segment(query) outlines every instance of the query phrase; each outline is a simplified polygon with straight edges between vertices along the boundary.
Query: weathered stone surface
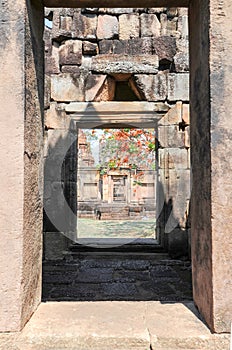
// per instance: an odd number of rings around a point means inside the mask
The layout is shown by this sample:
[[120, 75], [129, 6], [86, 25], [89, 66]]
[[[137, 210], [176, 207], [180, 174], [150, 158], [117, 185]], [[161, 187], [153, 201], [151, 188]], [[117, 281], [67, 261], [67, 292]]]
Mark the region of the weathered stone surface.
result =
[[168, 100], [171, 101], [181, 100], [184, 101], [189, 101], [189, 73], [175, 74], [170, 73], [169, 75], [168, 73]]
[[108, 77], [105, 81], [101, 88], [99, 90], [94, 99], [94, 102], [111, 101], [113, 101], [114, 100], [116, 84], [115, 79], [113, 79], [110, 77]]
[[153, 39], [153, 51], [159, 58], [159, 60], [167, 60], [171, 62], [172, 62], [174, 57], [176, 53], [176, 42], [175, 38], [168, 36], [161, 36], [161, 37]]
[[49, 51], [48, 52], [47, 54], [45, 51], [45, 74], [59, 74], [60, 70], [59, 63], [59, 44], [54, 42]]
[[152, 47], [153, 43], [151, 38], [134, 38], [136, 39], [124, 40], [103, 40], [99, 43], [100, 53], [101, 54], [120, 54], [137, 55], [141, 55], [146, 54], [151, 55], [152, 53]]
[[64, 44], [60, 46], [59, 51], [59, 61], [60, 65], [81, 65], [82, 61], [82, 41], [76, 40], [66, 40]]
[[158, 7], [156, 8], [150, 8], [148, 9], [148, 13], [157, 13], [158, 14], [164, 11], [164, 8], [162, 7]]
[[168, 149], [159, 149], [158, 154], [159, 152], [159, 168], [164, 169], [188, 169], [188, 150], [183, 148], [182, 149], [178, 148], [170, 148]]
[[177, 32], [177, 17], [176, 17], [172, 19], [168, 18], [168, 15], [164, 13], [161, 13], [160, 17], [161, 27], [161, 35], [164, 36], [174, 36], [179, 37], [179, 32]]
[[175, 55], [174, 59], [175, 71], [178, 72], [188, 72], [189, 70], [189, 57], [188, 52], [179, 52]]
[[65, 101], [67, 102], [72, 101], [84, 101], [84, 81], [85, 77], [81, 74], [74, 74], [62, 73], [64, 74], [56, 75], [52, 75], [51, 78], [51, 98], [56, 101]]
[[188, 34], [189, 36], [188, 29], [188, 15], [186, 14], [184, 15], [180, 15], [178, 18], [178, 26], [177, 28], [181, 35], [181, 39], [182, 38], [188, 39]]
[[159, 126], [158, 135], [158, 140], [163, 148], [183, 148], [185, 147], [184, 140], [184, 132], [179, 130], [179, 126], [177, 125], [170, 125], [166, 126]]
[[88, 14], [84, 15], [79, 13], [75, 13], [73, 21], [74, 23], [74, 36], [81, 39], [95, 39], [96, 37], [97, 23], [97, 17], [96, 15]]
[[106, 74], [115, 73], [157, 73], [158, 63], [158, 57], [155, 55], [150, 56], [148, 55], [130, 56], [126, 55], [101, 55], [97, 56], [94, 56], [92, 60], [92, 70], [101, 73], [108, 73]]
[[59, 109], [59, 108], [56, 103], [52, 102], [54, 103], [50, 103], [50, 108], [45, 111], [45, 118], [44, 122], [46, 129], [68, 129], [70, 121], [64, 110]]
[[[0, 309], [0, 332], [16, 332], [21, 330], [37, 308], [40, 302], [41, 292], [42, 248], [42, 238], [43, 174], [43, 128], [42, 121], [44, 93], [43, 88], [43, 59], [44, 55], [42, 42], [44, 21], [42, 4], [26, 3], [19, 1], [6, 1], [0, 5], [0, 33], [2, 41], [0, 47], [0, 94], [1, 98], [0, 111], [1, 116], [0, 125], [2, 134], [0, 140], [0, 156], [2, 165], [0, 171], [1, 196], [0, 211], [0, 227], [2, 234], [0, 242], [0, 278], [1, 282], [0, 293], [1, 304]], [[8, 341], [1, 343], [2, 348], [8, 349]]]
[[61, 72], [64, 73], [78, 74], [79, 75], [81, 71], [80, 66], [66, 65], [61, 67]]
[[83, 44], [83, 54], [86, 55], [97, 55], [99, 52], [98, 45], [95, 43], [90, 42], [88, 41], [84, 41]]
[[151, 36], [155, 37], [159, 37], [160, 35], [161, 25], [156, 15], [157, 14], [143, 14], [140, 16], [141, 24], [141, 36], [144, 37], [151, 37]]
[[169, 111], [165, 114], [163, 118], [160, 119], [159, 124], [160, 125], [175, 125], [173, 124], [180, 125], [178, 124], [182, 122], [182, 102], [180, 101], [173, 106], [170, 106], [170, 107]]
[[136, 75], [134, 76], [134, 80], [139, 91], [144, 98], [148, 101], [161, 101], [166, 99], [167, 95], [167, 76], [168, 75], [160, 73], [162, 74], [150, 75]]
[[[125, 0], [99, 0], [95, 3], [93, 3], [93, 0], [83, 0], [82, 5], [84, 7], [93, 6], [91, 5], [103, 6], [101, 7], [106, 6], [110, 8], [114, 7], [115, 8], [122, 8], [122, 10], [124, 5], [125, 7]], [[157, 6], [162, 7], [176, 7], [180, 6], [184, 7], [188, 7], [190, 1], [186, 0], [158, 0], [156, 3]], [[44, 5], [48, 7], [62, 7], [63, 3], [62, 0], [45, 0], [45, 1]], [[136, 7], [140, 8], [141, 3], [137, 0], [128, 0], [126, 4], [132, 7], [130, 8]], [[73, 8], [77, 7], [76, 6], [76, 0], [68, 0], [65, 5], [65, 6]], [[154, 6], [154, 4], [153, 0], [144, 0], [142, 4], [148, 8]]]
[[189, 125], [190, 123], [190, 109], [189, 111], [190, 107], [189, 104], [183, 104], [182, 107], [182, 119], [185, 124]]
[[232, 270], [231, 247], [232, 238], [231, 233], [232, 215], [231, 196], [232, 190], [230, 178], [228, 175], [231, 171], [232, 161], [231, 157], [232, 147], [231, 139], [232, 119], [229, 118], [232, 92], [231, 75], [232, 70], [231, 61], [227, 59], [232, 55], [231, 36], [230, 29], [232, 5], [231, 1], [225, 1], [219, 7], [217, 1], [213, 1], [208, 4], [197, 1], [190, 5], [190, 30], [191, 84], [191, 150], [193, 189], [191, 201], [192, 245], [192, 253], [194, 268], [193, 288], [195, 301], [199, 309], [212, 331], [221, 332], [230, 332], [232, 309]]
[[132, 8], [100, 8], [99, 11], [100, 12], [111, 14], [115, 14], [115, 15], [119, 14], [123, 14], [132, 13], [134, 12], [134, 9]]
[[118, 21], [117, 17], [108, 15], [100, 15], [98, 16], [97, 33], [97, 38], [101, 40], [102, 39], [112, 39], [116, 37], [118, 37]]
[[137, 38], [139, 37], [140, 27], [139, 15], [137, 14], [124, 14], [119, 16], [119, 39], [122, 40], [128, 40], [133, 38]]
[[92, 75], [92, 74], [87, 77], [87, 78], [85, 86], [85, 101], [93, 101], [104, 83], [106, 79], [106, 75]]
[[44, 93], [44, 109], [45, 109], [49, 108], [50, 104], [51, 90], [51, 79], [49, 75], [45, 74], [45, 81], [44, 88], [45, 86]]

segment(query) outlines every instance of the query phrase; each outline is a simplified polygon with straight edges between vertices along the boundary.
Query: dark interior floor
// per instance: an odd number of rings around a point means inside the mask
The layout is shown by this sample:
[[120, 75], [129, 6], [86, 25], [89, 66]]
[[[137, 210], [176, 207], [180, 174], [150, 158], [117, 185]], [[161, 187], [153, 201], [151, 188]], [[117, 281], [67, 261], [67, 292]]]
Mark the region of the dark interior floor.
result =
[[55, 261], [44, 261], [43, 266], [43, 301], [107, 301], [105, 300], [136, 301], [157, 300], [166, 302], [185, 301], [192, 300], [191, 269], [191, 265], [189, 261], [177, 260], [170, 259], [166, 254], [158, 253], [100, 252], [74, 252], [68, 253], [63, 260]]

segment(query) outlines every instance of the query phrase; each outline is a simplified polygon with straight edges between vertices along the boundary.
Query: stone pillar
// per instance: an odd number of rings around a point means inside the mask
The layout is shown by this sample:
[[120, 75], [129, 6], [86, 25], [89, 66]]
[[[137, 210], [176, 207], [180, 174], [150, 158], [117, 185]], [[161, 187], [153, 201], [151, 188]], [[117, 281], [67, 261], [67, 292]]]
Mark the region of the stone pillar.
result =
[[0, 249], [0, 331], [19, 331], [29, 319], [40, 302], [41, 296], [42, 210], [42, 160], [43, 138], [42, 116], [43, 112], [43, 47], [42, 43], [43, 23], [43, 10], [39, 1], [30, 1], [20, 0], [10, 1], [6, 0], [1, 3], [0, 12], [0, 32], [1, 38], [0, 51], [1, 55], [0, 66], [0, 128], [1, 132], [0, 143], [0, 155], [1, 159], [0, 178], [1, 193], [0, 212], [0, 228], [1, 232]]
[[191, 68], [191, 136], [193, 187], [191, 202], [193, 284], [194, 300], [201, 313], [204, 317], [211, 330], [218, 333], [230, 331], [230, 326], [232, 311], [232, 236], [231, 232], [232, 220], [232, 207], [231, 203], [232, 185], [231, 181], [232, 169], [232, 124], [231, 107], [232, 85], [231, 81], [232, 63], [230, 59], [232, 53], [231, 30], [231, 22], [232, 4], [230, 0], [221, 1], [213, 0], [204, 1], [196, 0], [191, 2], [190, 11], [190, 46]]

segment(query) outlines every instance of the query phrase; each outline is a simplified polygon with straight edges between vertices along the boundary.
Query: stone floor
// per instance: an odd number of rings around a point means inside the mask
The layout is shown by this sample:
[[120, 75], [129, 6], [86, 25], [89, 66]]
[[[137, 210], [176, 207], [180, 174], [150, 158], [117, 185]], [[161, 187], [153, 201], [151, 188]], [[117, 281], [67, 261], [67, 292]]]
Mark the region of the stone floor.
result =
[[189, 261], [176, 260], [172, 260], [165, 254], [156, 253], [102, 252], [76, 252], [74, 251], [63, 260], [53, 261], [45, 261], [43, 265], [43, 301], [50, 301], [145, 301], [149, 300], [166, 302], [181, 301], [192, 301], [191, 273], [191, 266]]
[[212, 335], [204, 323], [200, 320], [199, 315], [192, 302], [185, 302], [173, 303], [153, 301], [142, 302], [107, 301], [103, 302], [52, 302], [42, 303], [22, 332], [14, 334], [0, 334], [0, 350], [111, 350], [191, 350], [229, 350], [230, 335]]

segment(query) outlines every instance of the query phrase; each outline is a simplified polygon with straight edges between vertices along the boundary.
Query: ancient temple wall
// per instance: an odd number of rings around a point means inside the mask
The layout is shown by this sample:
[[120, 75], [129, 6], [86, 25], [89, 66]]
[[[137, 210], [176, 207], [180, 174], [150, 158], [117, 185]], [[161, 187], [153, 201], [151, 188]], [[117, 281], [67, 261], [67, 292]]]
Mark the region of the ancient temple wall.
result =
[[0, 224], [1, 228], [0, 255], [1, 302], [0, 313], [0, 331], [18, 331], [23, 327], [37, 307], [41, 299], [42, 243], [42, 207], [43, 185], [43, 52], [42, 42], [43, 28], [43, 7], [34, 1], [28, 2], [19, 0], [13, 2], [5, 1], [1, 4], [0, 13], [0, 30], [2, 41], [0, 47], [1, 56], [0, 69], [0, 88], [1, 104], [0, 108], [1, 120], [1, 168], [0, 172], [1, 194]]
[[184, 8], [114, 8], [56, 9], [48, 8], [45, 12], [45, 16], [48, 21], [45, 30], [45, 65], [46, 81], [45, 124], [46, 130], [61, 129], [67, 129], [70, 124], [70, 113], [66, 113], [69, 104], [73, 102], [86, 102], [91, 103], [114, 100], [118, 82], [125, 81], [136, 96], [138, 100], [152, 102], [159, 104], [160, 112], [166, 115], [159, 121], [156, 129], [159, 146], [159, 158], [158, 162], [159, 172], [157, 191], [157, 196], [162, 198], [161, 206], [158, 206], [158, 230], [165, 234], [167, 247], [172, 255], [186, 254], [189, 238], [189, 221], [187, 221], [190, 190], [189, 97], [188, 29], [188, 10]]

